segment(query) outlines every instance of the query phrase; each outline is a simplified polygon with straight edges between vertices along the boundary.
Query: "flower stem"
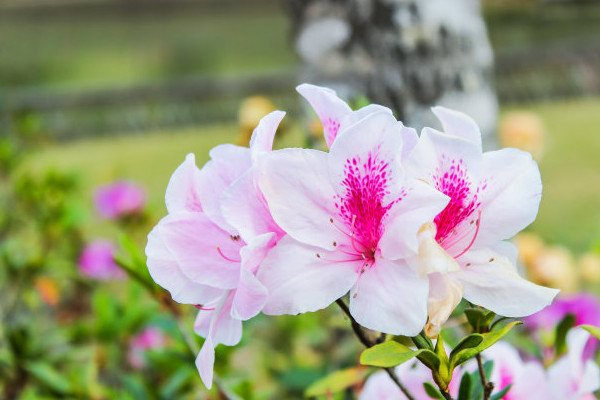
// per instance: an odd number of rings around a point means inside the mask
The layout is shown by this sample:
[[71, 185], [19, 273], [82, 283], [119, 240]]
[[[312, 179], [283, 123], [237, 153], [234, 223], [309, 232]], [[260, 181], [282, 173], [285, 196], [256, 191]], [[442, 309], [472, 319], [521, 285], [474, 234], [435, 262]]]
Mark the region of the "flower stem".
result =
[[482, 385], [484, 389], [484, 395], [483, 400], [489, 400], [492, 392], [494, 388], [494, 383], [492, 382], [488, 382], [486, 377], [485, 374], [481, 357], [480, 353], [479, 355], [478, 353], [475, 357], [477, 361], [479, 373]]
[[[365, 333], [361, 327], [352, 316], [348, 307], [341, 299], [335, 301], [350, 320], [351, 322], [352, 328], [355, 334], [364, 346], [368, 348], [372, 347], [376, 344], [378, 344], [378, 341], [374, 341], [369, 338]], [[404, 394], [408, 400], [417, 400], [409, 391], [399, 379], [395, 373], [394, 368], [384, 368], [386, 372], [392, 380]]]

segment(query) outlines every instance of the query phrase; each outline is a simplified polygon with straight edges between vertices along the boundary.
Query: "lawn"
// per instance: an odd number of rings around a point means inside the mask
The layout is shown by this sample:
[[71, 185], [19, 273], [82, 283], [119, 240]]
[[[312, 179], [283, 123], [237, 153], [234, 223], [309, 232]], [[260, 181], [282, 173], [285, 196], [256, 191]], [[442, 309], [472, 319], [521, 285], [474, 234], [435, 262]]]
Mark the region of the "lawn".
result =
[[[600, 190], [598, 183], [600, 136], [600, 99], [596, 98], [569, 102], [534, 105], [523, 108], [538, 114], [544, 122], [547, 130], [546, 152], [540, 163], [544, 190], [539, 216], [531, 228], [550, 243], [565, 245], [577, 252], [584, 251], [600, 240]], [[164, 201], [164, 192], [171, 173], [183, 160], [186, 154], [192, 152], [196, 154], [197, 165], [201, 166], [208, 160], [208, 149], [220, 143], [234, 142], [238, 134], [236, 126], [232, 124], [211, 126], [165, 132], [154, 132], [143, 135], [85, 140], [41, 149], [31, 155], [25, 165], [24, 169], [40, 170], [52, 167], [80, 171], [83, 183], [84, 196], [90, 200], [94, 186], [119, 178], [126, 178], [140, 182], [148, 189], [150, 210], [154, 220], [165, 214]], [[299, 146], [302, 142], [302, 132], [298, 129], [293, 129], [283, 137], [278, 146]], [[95, 233], [100, 223], [94, 219], [90, 222], [90, 233]]]

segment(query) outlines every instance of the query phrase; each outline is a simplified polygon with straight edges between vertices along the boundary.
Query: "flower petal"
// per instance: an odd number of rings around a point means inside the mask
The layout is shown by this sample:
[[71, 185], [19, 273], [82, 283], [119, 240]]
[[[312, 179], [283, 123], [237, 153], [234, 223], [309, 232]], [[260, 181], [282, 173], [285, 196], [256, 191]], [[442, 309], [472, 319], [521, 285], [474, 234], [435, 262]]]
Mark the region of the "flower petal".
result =
[[165, 197], [166, 206], [169, 213], [186, 210], [189, 211], [202, 211], [200, 197], [199, 178], [200, 172], [195, 163], [195, 158], [194, 154], [188, 154], [183, 162], [173, 173], [168, 184]]
[[232, 227], [227, 224], [221, 213], [221, 197], [226, 188], [246, 172], [251, 167], [250, 154], [250, 149], [229, 144], [215, 146], [210, 152], [211, 160], [205, 164], [200, 173], [198, 181], [198, 190], [204, 213], [215, 223], [220, 227], [232, 234], [236, 234]]
[[197, 315], [194, 325], [194, 332], [200, 336], [212, 341], [213, 345], [223, 344], [229, 346], [237, 345], [241, 339], [242, 333], [242, 322], [231, 316], [231, 311], [233, 302], [235, 295], [235, 291], [231, 290], [226, 293], [214, 303], [210, 304], [204, 305], [205, 310], [200, 310]]
[[329, 221], [336, 213], [334, 206], [334, 199], [336, 195], [330, 183], [327, 171], [327, 154], [316, 150], [296, 149], [286, 149], [272, 152], [261, 158], [260, 167], [259, 186], [264, 195], [275, 222], [292, 237], [301, 242], [327, 249], [334, 249], [333, 242], [345, 240], [346, 236]]
[[236, 319], [243, 320], [247, 320], [257, 315], [262, 309], [266, 302], [268, 293], [266, 288], [262, 284], [254, 275], [253, 273], [244, 268], [242, 268], [240, 276], [240, 281], [235, 293], [231, 310], [231, 316]]
[[481, 151], [482, 142], [480, 129], [474, 120], [464, 113], [439, 106], [432, 107], [432, 111], [441, 122], [445, 133], [468, 140], [476, 144]]
[[229, 234], [218, 227], [202, 213], [181, 212], [169, 215], [159, 222], [157, 227], [166, 246], [174, 256], [182, 273], [194, 282], [223, 289], [231, 289], [236, 287], [239, 279], [240, 262], [239, 257], [239, 250], [243, 243], [239, 243], [233, 240]]
[[338, 133], [342, 118], [352, 112], [352, 109], [342, 100], [336, 95], [335, 91], [330, 89], [309, 84], [301, 84], [296, 89], [311, 105], [319, 118], [323, 126], [325, 139], [330, 148]]
[[250, 146], [252, 162], [256, 162], [256, 160], [262, 153], [271, 151], [273, 144], [275, 134], [280, 123], [286, 113], [282, 111], [273, 111], [261, 119], [259, 123], [253, 132], [250, 141]]
[[246, 242], [257, 236], [269, 232], [274, 232], [283, 237], [284, 233], [275, 222], [268, 208], [266, 201], [254, 181], [255, 176], [258, 172], [255, 167], [252, 167], [230, 186], [224, 191], [221, 202], [221, 208], [222, 214], [228, 224], [238, 231], [241, 236]]
[[372, 267], [364, 272], [355, 286], [350, 291], [350, 312], [359, 324], [369, 329], [396, 335], [415, 336], [422, 330], [427, 318], [428, 277], [419, 277], [406, 263], [399, 261], [391, 261], [380, 257]]
[[421, 134], [419, 141], [413, 149], [409, 157], [404, 164], [407, 174], [412, 177], [429, 183], [433, 185], [435, 182], [434, 178], [444, 174], [451, 165], [451, 161], [456, 161], [461, 160], [465, 170], [473, 182], [477, 182], [480, 176], [471, 176], [475, 171], [479, 171], [482, 161], [482, 155], [481, 150], [475, 143], [458, 137], [445, 134], [430, 128], [424, 128]]
[[222, 296], [214, 306], [214, 311], [200, 311], [197, 317], [194, 325], [194, 329], [197, 334], [206, 338], [201, 350], [196, 359], [195, 363], [201, 378], [206, 387], [210, 389], [212, 385], [213, 375], [213, 371], [215, 356], [214, 347], [221, 343], [227, 345], [232, 346], [240, 342], [242, 331], [242, 325], [241, 321], [231, 318], [231, 308], [234, 292], [230, 292]]
[[214, 346], [211, 339], [207, 338], [204, 343], [195, 361], [195, 364], [199, 372], [202, 381], [207, 389], [211, 389], [212, 385], [215, 356]]
[[152, 230], [148, 236], [148, 242], [145, 250], [147, 258], [147, 264], [149, 272], [153, 280], [171, 293], [172, 299], [180, 303], [189, 304], [205, 304], [215, 301], [219, 296], [223, 294], [223, 290], [193, 282], [181, 272], [175, 257], [166, 247], [160, 234], [159, 226]]
[[[337, 262], [325, 261], [337, 257], [336, 252], [323, 252], [322, 249], [305, 245], [296, 241], [291, 236], [284, 236], [269, 253], [263, 262], [258, 272], [258, 279], [268, 288], [269, 296], [263, 312], [270, 315], [293, 314], [316, 311], [326, 307], [346, 293], [356, 281], [358, 275], [355, 271], [355, 265], [350, 262]], [[322, 254], [321, 258], [316, 257], [317, 253]]]
[[504, 256], [489, 250], [473, 250], [461, 257], [461, 263], [464, 267], [461, 271], [454, 273], [457, 279], [463, 284], [465, 291], [464, 296], [468, 301], [484, 307], [501, 315], [509, 317], [520, 317], [532, 314], [549, 305], [557, 294], [558, 290], [540, 286], [526, 280], [519, 276], [514, 265]]
[[481, 208], [482, 212], [480, 230], [473, 248], [481, 248], [498, 241], [510, 238], [523, 229], [536, 219], [542, 192], [542, 184], [539, 169], [530, 154], [516, 149], [503, 149], [498, 151], [488, 152], [483, 155], [483, 170], [482, 177], [485, 181], [485, 187], [481, 192]]

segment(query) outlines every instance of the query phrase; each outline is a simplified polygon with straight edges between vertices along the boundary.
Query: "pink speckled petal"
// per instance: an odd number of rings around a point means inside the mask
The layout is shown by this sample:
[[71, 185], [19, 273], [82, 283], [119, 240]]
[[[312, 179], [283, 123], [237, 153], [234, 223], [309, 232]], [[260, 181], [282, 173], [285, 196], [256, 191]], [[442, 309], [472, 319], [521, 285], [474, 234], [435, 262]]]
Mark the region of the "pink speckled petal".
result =
[[348, 105], [336, 95], [335, 91], [330, 89], [309, 84], [301, 84], [296, 89], [311, 105], [320, 119], [323, 126], [325, 139], [329, 147], [332, 145], [337, 135], [343, 117], [353, 112]]

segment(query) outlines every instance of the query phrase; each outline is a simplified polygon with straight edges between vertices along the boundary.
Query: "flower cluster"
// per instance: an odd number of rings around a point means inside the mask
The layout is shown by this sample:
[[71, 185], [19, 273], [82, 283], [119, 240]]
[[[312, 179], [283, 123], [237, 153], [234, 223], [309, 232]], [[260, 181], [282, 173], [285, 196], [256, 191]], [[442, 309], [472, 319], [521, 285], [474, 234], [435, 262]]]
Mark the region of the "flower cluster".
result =
[[196, 363], [205, 385], [211, 387], [215, 345], [234, 345], [241, 339], [241, 323], [261, 312], [271, 315], [302, 313], [322, 309], [349, 293], [349, 310], [355, 321], [367, 328], [390, 334], [413, 336], [424, 330], [434, 338], [462, 298], [507, 317], [527, 316], [549, 305], [558, 291], [533, 284], [516, 273], [516, 248], [506, 241], [536, 218], [542, 190], [539, 169], [528, 153], [514, 149], [482, 152], [480, 131], [472, 119], [461, 113], [440, 107], [432, 109], [443, 125], [443, 132], [426, 127], [420, 134], [396, 120], [389, 109], [375, 104], [354, 111], [330, 89], [304, 84], [297, 88], [312, 106], [322, 123], [329, 152], [296, 148], [272, 151], [273, 138], [285, 113], [276, 110], [263, 118], [251, 136], [250, 149], [227, 144], [215, 147], [210, 153], [211, 160], [198, 170], [191, 154], [174, 173], [166, 190], [167, 214], [149, 234], [146, 250], [149, 272], [155, 281], [170, 292], [175, 301], [196, 305], [199, 311], [194, 330], [206, 339]]

